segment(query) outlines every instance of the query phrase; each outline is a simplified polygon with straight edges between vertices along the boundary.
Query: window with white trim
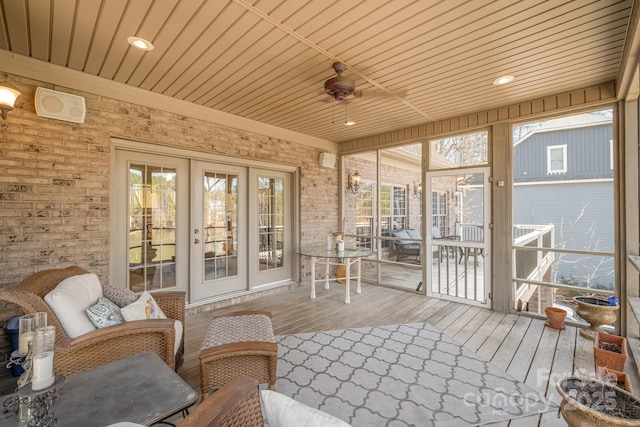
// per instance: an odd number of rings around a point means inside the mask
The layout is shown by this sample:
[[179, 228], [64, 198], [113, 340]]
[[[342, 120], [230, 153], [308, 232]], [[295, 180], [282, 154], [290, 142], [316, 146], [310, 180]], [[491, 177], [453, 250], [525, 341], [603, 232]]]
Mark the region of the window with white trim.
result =
[[547, 147], [547, 174], [567, 173], [567, 145], [565, 144], [563, 145], [556, 145]]
[[449, 212], [448, 200], [446, 192], [432, 191], [432, 226], [437, 227], [440, 232], [443, 236], [448, 234], [448, 210]]

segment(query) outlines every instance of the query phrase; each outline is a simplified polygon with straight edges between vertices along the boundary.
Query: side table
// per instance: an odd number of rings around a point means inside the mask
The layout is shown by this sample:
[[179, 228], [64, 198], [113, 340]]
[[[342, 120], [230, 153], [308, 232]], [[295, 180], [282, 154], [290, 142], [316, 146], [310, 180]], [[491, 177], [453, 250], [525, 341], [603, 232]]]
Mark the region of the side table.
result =
[[[316, 298], [315, 288], [316, 282], [315, 272], [316, 270], [316, 265], [325, 265], [325, 269], [324, 280], [325, 284], [324, 288], [329, 290], [329, 280], [345, 280], [345, 303], [350, 304], [350, 279], [356, 278], [356, 293], [361, 293], [361, 259], [372, 255], [376, 252], [366, 248], [346, 248], [342, 251], [332, 249], [330, 250], [325, 247], [313, 247], [311, 248], [304, 248], [297, 253], [304, 256], [311, 257], [311, 293], [310, 298]], [[341, 264], [345, 266], [345, 278], [330, 278], [329, 275], [330, 266]], [[350, 267], [356, 263], [356, 276], [351, 276], [350, 271]]]
[[[66, 377], [64, 384], [58, 389], [59, 398], [54, 401], [51, 409], [58, 426], [68, 426], [99, 427], [125, 421], [146, 425], [151, 425], [187, 409], [197, 401], [198, 393], [172, 370], [156, 354], [149, 352], [142, 352], [130, 357], [123, 359], [86, 371]], [[15, 412], [0, 413], [0, 424], [4, 427], [18, 426], [18, 418]], [[13, 395], [0, 396], [1, 403]]]

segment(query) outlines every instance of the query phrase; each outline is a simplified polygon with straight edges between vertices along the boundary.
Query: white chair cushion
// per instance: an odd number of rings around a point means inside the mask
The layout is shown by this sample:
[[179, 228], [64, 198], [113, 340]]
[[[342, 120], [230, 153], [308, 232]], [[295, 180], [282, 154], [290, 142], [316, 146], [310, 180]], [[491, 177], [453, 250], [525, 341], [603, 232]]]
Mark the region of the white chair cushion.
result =
[[181, 341], [181, 340], [183, 333], [183, 325], [181, 321], [179, 320], [175, 320], [174, 322], [175, 336], [174, 351], [174, 355], [176, 354], [179, 348]]
[[349, 424], [337, 418], [319, 410], [305, 405], [290, 398], [280, 393], [268, 390], [261, 390], [260, 393], [263, 413], [270, 427], [349, 427]]
[[97, 302], [99, 298], [103, 296], [102, 291], [102, 287], [97, 276], [91, 273], [87, 273], [70, 277], [59, 283], [56, 288], [47, 294], [44, 299], [58, 319], [67, 335], [72, 339], [89, 332], [96, 330], [96, 328], [86, 314], [86, 310]]
[[411, 239], [420, 239], [422, 238], [421, 234], [418, 230], [412, 229], [406, 229], [406, 231], [408, 235]]
[[144, 425], [135, 423], [127, 422], [117, 422], [119, 423], [111, 424], [108, 426], [106, 427], [144, 427]]

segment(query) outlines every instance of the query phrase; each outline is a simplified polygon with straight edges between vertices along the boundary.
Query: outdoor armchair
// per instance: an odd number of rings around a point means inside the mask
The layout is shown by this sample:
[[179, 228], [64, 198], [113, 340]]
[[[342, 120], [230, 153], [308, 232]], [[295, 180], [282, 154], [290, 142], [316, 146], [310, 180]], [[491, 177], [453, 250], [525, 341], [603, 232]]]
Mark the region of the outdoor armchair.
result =
[[73, 339], [68, 336], [58, 319], [43, 298], [65, 279], [73, 276], [89, 273], [77, 265], [62, 269], [48, 269], [30, 275], [14, 288], [0, 290], [0, 299], [16, 304], [27, 314], [38, 312], [48, 312], [48, 324], [56, 326], [55, 359], [55, 373], [67, 376], [115, 361], [145, 351], [153, 351], [173, 369], [177, 369], [182, 364], [184, 349], [184, 333], [176, 353], [174, 320], [179, 320], [184, 326], [185, 293], [177, 291], [159, 292], [152, 295], [168, 319], [137, 320], [90, 331]]

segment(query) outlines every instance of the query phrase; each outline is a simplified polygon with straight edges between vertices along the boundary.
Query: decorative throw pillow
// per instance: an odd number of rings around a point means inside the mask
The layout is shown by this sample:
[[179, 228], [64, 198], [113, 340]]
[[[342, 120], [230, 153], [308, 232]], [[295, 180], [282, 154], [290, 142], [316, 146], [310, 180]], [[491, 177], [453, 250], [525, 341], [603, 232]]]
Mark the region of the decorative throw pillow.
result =
[[142, 320], [147, 319], [165, 319], [167, 318], [160, 308], [155, 300], [150, 293], [145, 291], [143, 292], [138, 300], [122, 308], [121, 311], [122, 315], [126, 321]]
[[91, 273], [87, 273], [66, 278], [44, 297], [44, 299], [58, 319], [67, 335], [72, 339], [89, 332], [96, 330], [96, 328], [87, 316], [86, 311], [90, 306], [96, 303], [99, 298], [103, 296], [102, 291], [102, 287], [97, 276]]
[[120, 308], [122, 308], [136, 301], [139, 297], [130, 289], [108, 285], [103, 287], [103, 293], [105, 297], [114, 303]]
[[301, 426], [310, 427], [349, 427], [349, 424], [333, 416], [314, 408], [312, 408], [294, 400], [280, 393], [269, 390], [261, 390], [260, 394], [263, 412], [270, 427], [297, 427]]
[[96, 304], [90, 307], [86, 311], [88, 316], [92, 323], [98, 328], [102, 328], [122, 323], [124, 322], [124, 318], [120, 312], [120, 308], [114, 303], [107, 298], [101, 297]]

